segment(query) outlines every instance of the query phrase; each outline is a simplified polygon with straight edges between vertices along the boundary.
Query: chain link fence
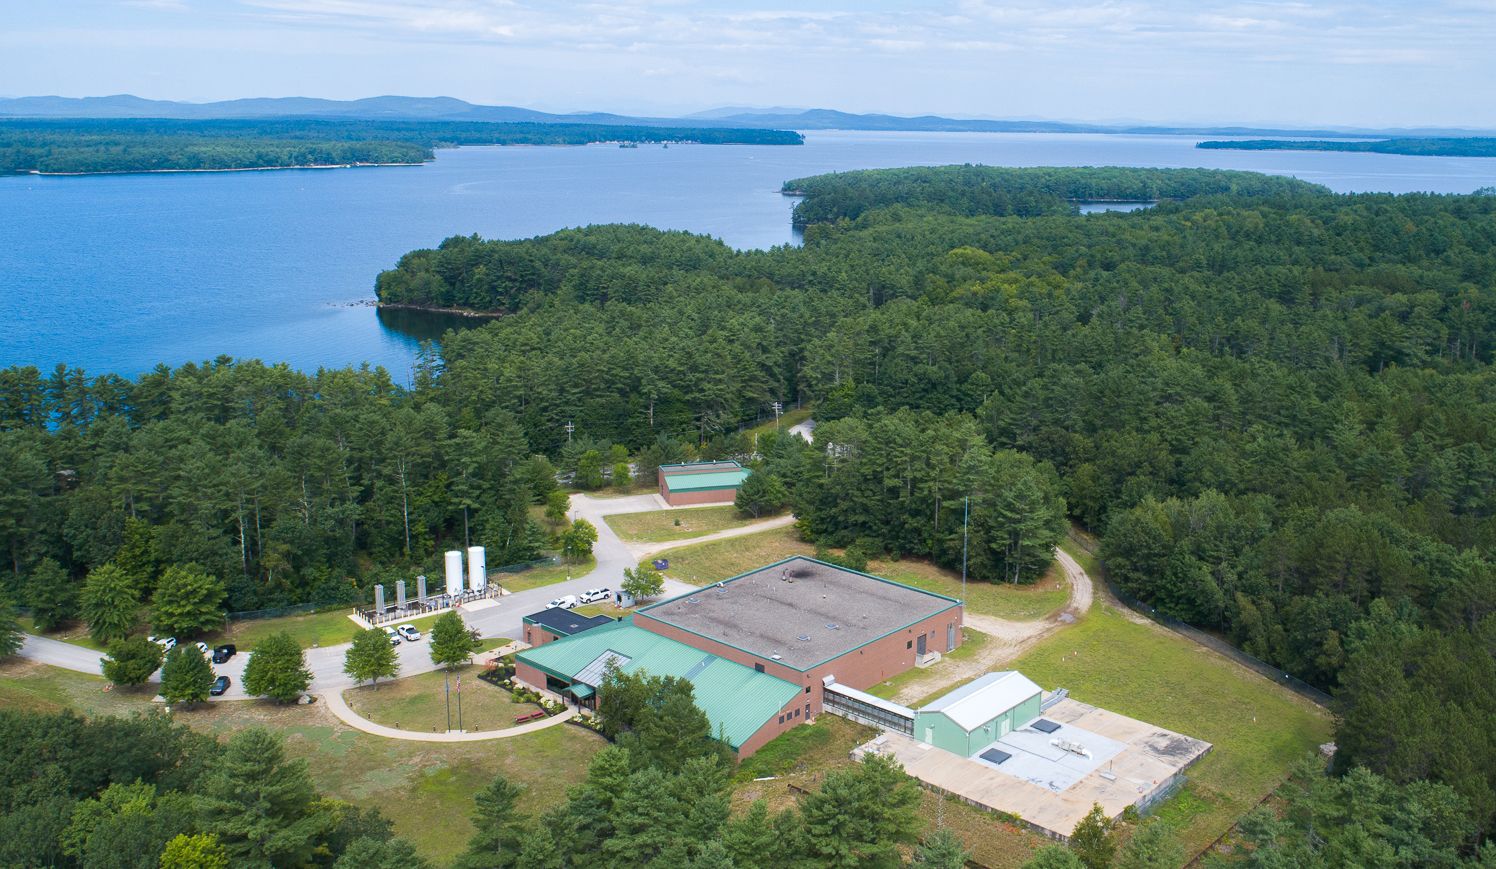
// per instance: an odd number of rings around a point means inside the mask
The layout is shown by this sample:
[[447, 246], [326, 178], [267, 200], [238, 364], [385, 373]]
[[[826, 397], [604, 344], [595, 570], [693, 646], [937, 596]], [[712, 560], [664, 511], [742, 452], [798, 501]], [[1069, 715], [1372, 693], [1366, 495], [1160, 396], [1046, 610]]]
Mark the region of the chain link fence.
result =
[[[1334, 702], [1331, 695], [1268, 663], [1254, 657], [1214, 635], [1163, 613], [1118, 588], [1103, 571], [1100, 578], [1113, 596], [1130, 609], [1171, 630], [1242, 664], [1318, 705], [1328, 708]], [[1100, 560], [1097, 544], [1071, 532], [1068, 538], [1075, 544]]]

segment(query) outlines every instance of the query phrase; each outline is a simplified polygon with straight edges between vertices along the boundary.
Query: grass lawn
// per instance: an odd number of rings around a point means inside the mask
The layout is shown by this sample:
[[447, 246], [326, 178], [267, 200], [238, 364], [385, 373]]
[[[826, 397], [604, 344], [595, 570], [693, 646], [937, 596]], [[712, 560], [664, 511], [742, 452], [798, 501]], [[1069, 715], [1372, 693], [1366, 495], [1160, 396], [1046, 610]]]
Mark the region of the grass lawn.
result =
[[[990, 636], [967, 626], [963, 631], [963, 640], [956, 650], [943, 655], [943, 659], [957, 661], [972, 657], [990, 641]], [[887, 699], [893, 698], [908, 682], [926, 675], [926, 671], [918, 668], [912, 668], [868, 689], [868, 693]]]
[[[668, 550], [659, 556], [670, 560], [671, 566], [667, 573], [671, 578], [698, 585], [719, 581], [793, 555], [813, 556], [816, 548], [800, 539], [791, 525], [756, 533]], [[967, 596], [971, 612], [1018, 620], [1042, 618], [1060, 608], [1068, 598], [1068, 589], [1063, 580], [1063, 572], [1056, 564], [1042, 581], [1029, 587], [968, 581]], [[913, 586], [957, 598], [962, 595], [959, 574], [916, 559], [902, 559], [898, 561], [871, 561], [867, 572]]]
[[[357, 714], [377, 723], [408, 730], [443, 731], [447, 729], [447, 698], [444, 692], [444, 673], [435, 671], [344, 691], [344, 698]], [[457, 677], [462, 677], [462, 725], [467, 731], [494, 730], [513, 726], [515, 716], [538, 711], [537, 705], [516, 703], [508, 692], [477, 679], [480, 667], [470, 666], [451, 673], [450, 683], [455, 686]], [[457, 696], [451, 694], [452, 728], [457, 728]]]
[[537, 567], [515, 574], [496, 574], [490, 577], [490, 582], [497, 582], [507, 591], [522, 591], [564, 581], [570, 578], [581, 576], [591, 571], [596, 565], [595, 557], [589, 556], [585, 560], [574, 562], [563, 561], [559, 564]]
[[[581, 780], [592, 755], [605, 744], [602, 738], [575, 726], [561, 725], [516, 738], [474, 743], [422, 743], [383, 739], [346, 727], [322, 707], [279, 706], [256, 701], [235, 701], [177, 713], [178, 722], [223, 737], [248, 726], [264, 726], [284, 736], [289, 756], [304, 759], [318, 788], [323, 794], [380, 810], [394, 822], [396, 833], [412, 842], [426, 859], [444, 865], [463, 850], [471, 833], [472, 796], [500, 774], [526, 786], [525, 810], [535, 815], [563, 801], [565, 788]], [[70, 708], [86, 714], [122, 714], [155, 707], [146, 695], [104, 690], [104, 679], [26, 662], [0, 665], [0, 707], [46, 712]]]
[[1258, 675], [1157, 626], [1136, 623], [1109, 607], [1095, 605], [1086, 618], [1052, 636], [1021, 656], [1011, 665], [1045, 688], [1067, 687], [1075, 699], [1213, 743], [1214, 749], [1187, 773], [1189, 781], [1183, 791], [1162, 805], [1157, 813], [1175, 824], [1191, 855], [1206, 847], [1284, 779], [1292, 763], [1330, 738], [1332, 722], [1329, 713]]
[[234, 643], [241, 652], [253, 649], [255, 645], [273, 633], [285, 631], [304, 648], [333, 646], [350, 642], [354, 633], [361, 628], [349, 618], [352, 606], [312, 614], [261, 619], [230, 621], [225, 630], [203, 638], [209, 644]]
[[604, 499], [626, 497], [637, 495], [657, 494], [659, 490], [657, 481], [652, 480], [647, 485], [635, 484], [626, 489], [620, 489], [607, 485], [601, 488], [593, 490], [583, 490], [575, 488], [566, 489], [568, 494], [583, 494], [595, 499]]
[[85, 624], [81, 622], [71, 622], [50, 633], [42, 633], [36, 630], [33, 618], [29, 615], [22, 615], [17, 618], [18, 625], [25, 633], [42, 636], [51, 639], [81, 646], [101, 652], [105, 651], [105, 644], [98, 643], [91, 637]]
[[746, 519], [731, 505], [655, 511], [605, 516], [605, 520], [618, 536], [628, 542], [664, 542], [691, 538], [746, 525], [759, 520], [750, 517]]

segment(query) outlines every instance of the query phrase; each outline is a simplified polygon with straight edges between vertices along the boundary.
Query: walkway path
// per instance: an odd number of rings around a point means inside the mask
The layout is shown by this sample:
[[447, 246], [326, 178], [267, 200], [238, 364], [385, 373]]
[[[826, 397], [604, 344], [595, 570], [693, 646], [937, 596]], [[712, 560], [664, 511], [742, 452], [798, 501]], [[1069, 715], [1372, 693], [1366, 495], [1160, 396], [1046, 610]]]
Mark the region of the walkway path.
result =
[[797, 519], [789, 514], [688, 539], [659, 542], [629, 542], [624, 544], [636, 560], [642, 560], [661, 552], [672, 549], [757, 533], [793, 524]]
[[447, 743], [494, 740], [519, 736], [558, 725], [576, 716], [575, 710], [570, 708], [559, 714], [535, 721], [498, 730], [463, 732], [424, 732], [397, 729], [378, 724], [360, 716], [348, 706], [340, 691], [331, 691], [322, 695], [329, 711], [346, 724], [364, 732], [389, 738], [413, 741]]

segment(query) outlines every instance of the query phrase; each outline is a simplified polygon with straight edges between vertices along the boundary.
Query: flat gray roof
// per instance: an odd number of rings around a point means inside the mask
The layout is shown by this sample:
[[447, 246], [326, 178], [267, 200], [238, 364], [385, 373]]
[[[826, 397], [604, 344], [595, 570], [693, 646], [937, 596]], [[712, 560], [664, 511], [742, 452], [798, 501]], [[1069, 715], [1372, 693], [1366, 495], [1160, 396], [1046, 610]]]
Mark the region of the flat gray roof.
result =
[[641, 615], [767, 658], [778, 655], [781, 662], [802, 671], [959, 604], [954, 599], [805, 557], [796, 556], [640, 610]]

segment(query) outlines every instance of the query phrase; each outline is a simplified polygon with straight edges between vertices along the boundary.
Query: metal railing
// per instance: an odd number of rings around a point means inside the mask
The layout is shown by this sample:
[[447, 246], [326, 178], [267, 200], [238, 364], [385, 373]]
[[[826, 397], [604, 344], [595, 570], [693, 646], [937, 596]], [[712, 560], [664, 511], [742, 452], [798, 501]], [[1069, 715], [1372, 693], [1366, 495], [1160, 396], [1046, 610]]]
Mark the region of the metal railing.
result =
[[498, 597], [501, 592], [497, 584], [488, 586], [483, 590], [467, 590], [455, 596], [444, 594], [429, 596], [423, 600], [408, 600], [404, 606], [392, 605], [386, 606], [383, 612], [378, 612], [372, 607], [356, 609], [356, 613], [371, 625], [376, 626], [450, 608], [454, 606], [478, 600]]
[[[1330, 694], [1311, 685], [1283, 670], [1244, 652], [1240, 649], [1217, 636], [1164, 613], [1118, 588], [1103, 570], [1100, 579], [1115, 598], [1130, 609], [1164, 627], [1238, 662], [1320, 706], [1328, 708], [1334, 699]], [[1100, 560], [1096, 547], [1072, 533], [1068, 535], [1072, 542]]]

